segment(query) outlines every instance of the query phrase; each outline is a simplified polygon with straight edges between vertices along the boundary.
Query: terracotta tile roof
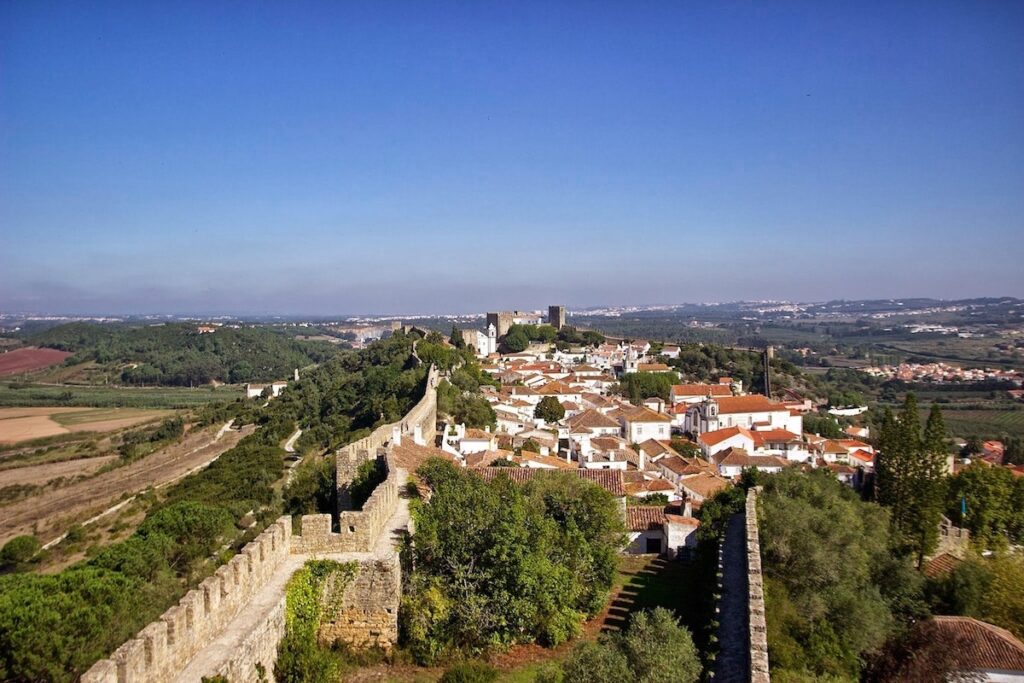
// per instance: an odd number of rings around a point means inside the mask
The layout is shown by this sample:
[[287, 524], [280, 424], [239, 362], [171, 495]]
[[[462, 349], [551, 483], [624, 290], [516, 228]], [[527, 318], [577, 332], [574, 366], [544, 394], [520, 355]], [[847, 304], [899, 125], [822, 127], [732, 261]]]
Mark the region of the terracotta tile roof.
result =
[[802, 442], [801, 436], [784, 429], [773, 429], [769, 430], [752, 431], [752, 435], [756, 445], [762, 445], [768, 443], [797, 443]]
[[550, 381], [539, 388], [536, 392], [542, 395], [555, 395], [574, 394], [579, 393], [579, 391], [562, 382], [556, 381]]
[[520, 456], [511, 456], [510, 459], [514, 462], [526, 466], [526, 461], [531, 461], [549, 468], [575, 470], [579, 468], [575, 463], [569, 462], [561, 458], [553, 456], [545, 456], [528, 451], [522, 450]]
[[620, 426], [618, 422], [610, 417], [593, 409], [588, 409], [570, 418], [567, 423], [572, 429], [581, 428], [585, 429], [610, 428], [618, 429]]
[[660, 530], [665, 522], [666, 519], [664, 506], [627, 506], [626, 510], [627, 522], [627, 526], [630, 531], [640, 532], [655, 529]]
[[672, 455], [677, 453], [671, 446], [670, 443], [653, 439], [649, 439], [638, 444], [638, 448], [644, 452], [648, 457], [652, 457], [664, 454]]
[[626, 492], [631, 495], [637, 495], [645, 493], [671, 493], [675, 492], [675, 487], [668, 481], [664, 479], [647, 479], [642, 476], [640, 472], [634, 471], [628, 471], [623, 473], [624, 479], [628, 479], [628, 475], [641, 475], [638, 481], [627, 481], [625, 488]]
[[787, 461], [775, 456], [750, 455], [745, 449], [734, 447], [730, 447], [716, 454], [714, 458], [718, 465], [749, 467], [783, 467], [788, 465]]
[[656, 422], [671, 422], [671, 418], [664, 414], [652, 410], [644, 406], [636, 407], [631, 407], [626, 406], [622, 408], [623, 418], [629, 422], [639, 422], [643, 423]]
[[746, 396], [730, 396], [717, 399], [719, 414], [730, 414], [743, 413], [789, 411], [783, 404], [774, 402], [762, 395], [751, 394]]
[[683, 384], [673, 385], [670, 391], [670, 395], [674, 396], [697, 397], [705, 397], [710, 395], [714, 397], [727, 397], [732, 396], [731, 388], [727, 385], [716, 385], [696, 383], [694, 384]]
[[754, 442], [754, 437], [751, 431], [742, 427], [729, 427], [721, 429], [703, 433], [697, 438], [700, 443], [707, 446], [714, 446], [734, 436], [741, 435]]
[[440, 457], [459, 464], [458, 458], [439, 448], [415, 444], [410, 438], [403, 438], [402, 445], [393, 445], [389, 447], [388, 453], [394, 464], [411, 472], [415, 471], [425, 460], [431, 457]]
[[703, 472], [692, 476], [688, 476], [680, 480], [680, 486], [686, 490], [689, 490], [703, 498], [710, 498], [720, 491], [731, 486], [729, 480], [715, 474], [708, 472]]
[[940, 635], [949, 637], [949, 640], [963, 642], [968, 651], [961, 653], [959, 659], [962, 666], [978, 670], [998, 670], [1024, 672], [1024, 644], [1006, 629], [969, 617], [935, 616], [934, 621]]
[[465, 433], [463, 439], [476, 440], [489, 440], [494, 436], [492, 433], [476, 428], [468, 428]]
[[963, 562], [960, 558], [948, 553], [943, 553], [931, 559], [924, 567], [922, 571], [927, 576], [931, 578], [936, 578], [947, 575]]
[[658, 460], [655, 464], [659, 467], [663, 467], [676, 474], [682, 475], [687, 473], [688, 468], [690, 467], [691, 463], [679, 455], [675, 455], [673, 456], [667, 456]]
[[671, 367], [663, 363], [641, 363], [637, 366], [639, 372], [668, 372], [673, 371]]
[[849, 457], [864, 463], [874, 463], [874, 458], [873, 454], [863, 450], [859, 449], [849, 453]]
[[509, 459], [514, 456], [514, 452], [505, 450], [497, 450], [493, 451], [486, 451], [468, 454], [463, 456], [465, 463], [468, 468], [476, 468], [489, 466], [494, 460], [502, 458]]
[[626, 441], [620, 437], [614, 436], [602, 436], [592, 438], [590, 443], [592, 447], [598, 450], [612, 450], [626, 447], [628, 445]]
[[700, 521], [695, 518], [676, 514], [666, 513], [665, 516], [667, 521], [671, 524], [679, 524], [696, 527], [699, 527]]
[[[581, 478], [592, 482], [600, 486], [613, 495], [620, 497], [626, 496], [621, 471], [606, 469], [595, 470], [583, 469], [575, 469], [571, 471]], [[491, 481], [497, 476], [504, 474], [517, 483], [524, 483], [534, 478], [538, 472], [544, 472], [544, 470], [536, 468], [496, 468], [487, 467], [474, 470], [480, 474], [486, 481]]]

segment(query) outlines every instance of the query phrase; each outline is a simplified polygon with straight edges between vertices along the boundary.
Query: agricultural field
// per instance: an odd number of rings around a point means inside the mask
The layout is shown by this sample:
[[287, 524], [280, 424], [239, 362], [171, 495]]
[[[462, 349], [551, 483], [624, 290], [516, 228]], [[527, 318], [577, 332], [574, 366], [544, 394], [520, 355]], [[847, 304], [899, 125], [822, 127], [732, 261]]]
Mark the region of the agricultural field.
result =
[[218, 401], [230, 401], [244, 396], [243, 386], [227, 385], [217, 387], [205, 386], [200, 388], [178, 387], [140, 387], [78, 386], [58, 386], [9, 382], [0, 386], [0, 407], [51, 406], [76, 406], [100, 408], [178, 409], [199, 407], [208, 403]]
[[[256, 428], [248, 425], [241, 430], [212, 426], [207, 428], [190, 430], [184, 437], [140, 459], [111, 468], [109, 459], [97, 466], [92, 462], [104, 458], [105, 454], [57, 463], [34, 464], [24, 467], [0, 470], [0, 509], [0, 543], [18, 534], [33, 533], [44, 541], [53, 540], [74, 524], [79, 524], [123, 499], [148, 489], [176, 481], [187, 474], [206, 465], [234, 446]], [[60, 469], [59, 465], [68, 470], [56, 476], [64, 478], [56, 484], [40, 485], [38, 471], [52, 473]], [[16, 495], [14, 487], [30, 489], [28, 495]]]
[[21, 442], [77, 432], [110, 432], [160, 419], [169, 413], [165, 410], [122, 408], [87, 408], [57, 407], [53, 408], [30, 407], [26, 408], [0, 408], [0, 444], [16, 444]]
[[1024, 409], [972, 409], [956, 410], [950, 409], [946, 406], [942, 406], [946, 426], [953, 436], [965, 439], [972, 436], [977, 436], [983, 439], [992, 438], [996, 439], [1006, 436], [1024, 436]]
[[0, 354], [0, 376], [12, 376], [45, 368], [62, 363], [72, 353], [46, 348], [33, 348], [22, 348]]

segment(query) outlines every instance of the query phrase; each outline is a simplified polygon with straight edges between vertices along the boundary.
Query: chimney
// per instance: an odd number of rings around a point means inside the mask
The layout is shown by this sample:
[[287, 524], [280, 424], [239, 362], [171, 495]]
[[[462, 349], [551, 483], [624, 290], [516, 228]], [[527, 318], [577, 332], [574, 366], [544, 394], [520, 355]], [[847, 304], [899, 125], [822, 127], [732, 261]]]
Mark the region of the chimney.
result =
[[425, 446], [426, 444], [422, 432], [422, 428], [418, 423], [414, 427], [413, 440], [416, 445]]
[[690, 500], [686, 499], [683, 510], [683, 516], [688, 517], [692, 517], [692, 506]]
[[392, 427], [391, 441], [394, 446], [400, 446], [402, 437], [401, 430], [400, 426], [396, 425]]
[[645, 471], [646, 457], [645, 451], [642, 448], [638, 447], [637, 449], [639, 461], [639, 471]]

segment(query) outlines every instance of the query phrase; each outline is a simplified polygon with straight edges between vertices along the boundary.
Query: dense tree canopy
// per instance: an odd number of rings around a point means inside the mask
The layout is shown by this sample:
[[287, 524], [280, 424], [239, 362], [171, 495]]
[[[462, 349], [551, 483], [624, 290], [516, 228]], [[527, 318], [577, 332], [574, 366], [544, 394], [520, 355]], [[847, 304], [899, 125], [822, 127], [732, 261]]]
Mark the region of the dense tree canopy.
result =
[[474, 653], [519, 642], [560, 643], [577, 634], [584, 616], [596, 614], [604, 606], [613, 577], [617, 550], [622, 540], [622, 524], [613, 498], [594, 484], [563, 473], [543, 473], [522, 487], [501, 476], [488, 484], [475, 473], [462, 471], [442, 460], [428, 460], [418, 474], [433, 489], [430, 499], [415, 510], [416, 530], [412, 540], [413, 575], [401, 609], [403, 637], [417, 660], [425, 663], [458, 651]]
[[765, 478], [763, 494], [759, 497], [762, 554], [765, 578], [769, 649], [774, 673], [786, 671], [796, 676], [835, 676], [852, 681], [858, 676], [863, 657], [880, 647], [906, 620], [928, 613], [920, 593], [920, 581], [905, 560], [892, 552], [887, 511], [874, 504], [861, 501], [826, 471], [818, 470], [808, 474], [790, 470]]
[[976, 463], [960, 470], [950, 478], [946, 501], [946, 513], [957, 525], [969, 529], [973, 543], [982, 549], [1004, 549], [1008, 543], [1019, 543], [1024, 537], [1024, 479], [1018, 477], [1008, 469], [989, 465], [985, 463]]
[[679, 382], [678, 374], [668, 372], [658, 373], [638, 372], [624, 375], [619, 383], [619, 393], [627, 397], [635, 405], [640, 405], [644, 399], [656, 397], [669, 401], [671, 387]]
[[324, 342], [300, 341], [267, 327], [219, 328], [213, 333], [200, 335], [195, 325], [180, 323], [141, 327], [77, 322], [52, 328], [30, 338], [31, 343], [73, 352], [66, 364], [88, 361], [122, 367], [121, 378], [126, 384], [173, 385], [184, 386], [205, 384], [214, 380], [233, 383], [278, 380], [290, 377], [293, 370], [336, 357], [342, 352], [337, 346]]
[[536, 405], [534, 413], [534, 417], [550, 422], [556, 422], [562, 419], [565, 415], [565, 409], [555, 396], [546, 396]]

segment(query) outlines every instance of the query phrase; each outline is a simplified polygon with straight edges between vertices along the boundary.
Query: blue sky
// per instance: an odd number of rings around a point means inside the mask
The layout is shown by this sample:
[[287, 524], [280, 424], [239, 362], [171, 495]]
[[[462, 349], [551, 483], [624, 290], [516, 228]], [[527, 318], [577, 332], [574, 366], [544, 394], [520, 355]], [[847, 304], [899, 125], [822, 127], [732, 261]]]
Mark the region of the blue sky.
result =
[[0, 309], [62, 312], [389, 313], [475, 311], [494, 308], [783, 298], [807, 300], [900, 296], [1024, 295], [1024, 4], [1011, 2], [786, 3], [600, 2], [404, 3], [21, 2], [0, 3]]

